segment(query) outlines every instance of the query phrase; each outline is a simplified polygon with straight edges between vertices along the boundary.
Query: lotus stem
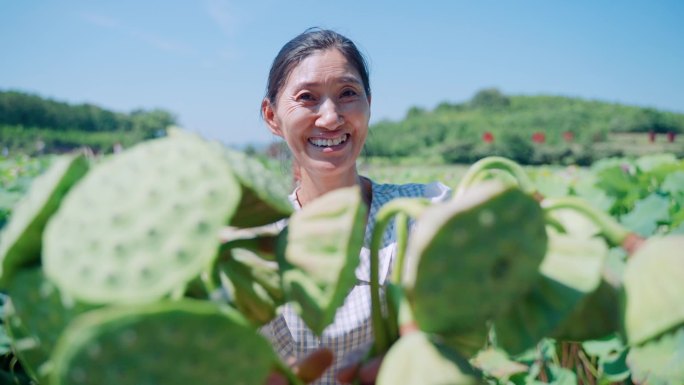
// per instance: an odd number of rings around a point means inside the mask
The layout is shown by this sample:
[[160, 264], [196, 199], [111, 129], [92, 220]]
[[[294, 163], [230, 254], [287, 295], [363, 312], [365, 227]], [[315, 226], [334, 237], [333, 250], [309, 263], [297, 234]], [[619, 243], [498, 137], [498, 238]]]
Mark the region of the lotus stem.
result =
[[505, 171], [514, 178], [521, 190], [531, 195], [535, 196], [536, 199], [541, 200], [536, 188], [525, 171], [520, 164], [504, 157], [495, 156], [491, 156], [482, 159], [472, 164], [466, 173], [461, 179], [453, 197], [459, 197], [470, 187], [479, 181], [482, 177], [483, 172], [489, 170], [496, 170]]
[[[382, 241], [384, 233], [394, 217], [399, 214], [403, 214], [406, 217], [416, 218], [422, 213], [429, 204], [428, 199], [412, 198], [400, 198], [392, 201], [383, 206], [378, 212], [376, 216], [376, 222], [372, 232], [370, 248], [371, 253], [370, 262], [371, 316], [373, 330], [374, 334], [376, 355], [387, 351], [391, 337], [384, 327], [384, 320], [380, 298], [379, 265], [379, 250], [382, 246]], [[400, 271], [392, 276], [401, 279], [401, 272], [403, 268], [405, 250], [399, 250], [400, 246], [404, 249], [407, 242], [408, 232], [399, 230], [398, 235], [406, 238], [397, 242], [398, 255], [401, 255], [401, 261], [397, 260], [398, 264], [393, 268]], [[405, 223], [399, 223], [399, 228], [406, 228], [407, 219]]]
[[632, 247], [627, 246], [628, 242], [636, 237], [640, 239], [637, 235], [631, 232], [617, 222], [614, 218], [600, 210], [592, 206], [585, 200], [579, 197], [568, 196], [559, 198], [546, 198], [541, 204], [544, 209], [547, 213], [553, 210], [560, 209], [571, 209], [583, 215], [590, 220], [600, 228], [602, 234], [607, 241], [614, 246], [619, 246], [623, 247], [629, 252]]

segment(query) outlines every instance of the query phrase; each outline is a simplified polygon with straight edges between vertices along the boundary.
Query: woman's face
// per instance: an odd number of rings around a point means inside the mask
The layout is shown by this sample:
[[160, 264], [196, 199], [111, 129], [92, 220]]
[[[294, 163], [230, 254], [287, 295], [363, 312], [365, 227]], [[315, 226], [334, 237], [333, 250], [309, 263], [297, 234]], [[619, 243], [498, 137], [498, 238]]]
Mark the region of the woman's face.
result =
[[266, 121], [273, 133], [284, 138], [292, 152], [303, 173], [313, 176], [318, 175], [324, 176], [356, 172], [355, 163], [367, 136], [370, 113], [370, 98], [366, 93], [359, 73], [336, 48], [316, 52], [301, 61], [290, 73], [279, 93], [274, 106], [266, 100], [262, 103], [262, 111]]

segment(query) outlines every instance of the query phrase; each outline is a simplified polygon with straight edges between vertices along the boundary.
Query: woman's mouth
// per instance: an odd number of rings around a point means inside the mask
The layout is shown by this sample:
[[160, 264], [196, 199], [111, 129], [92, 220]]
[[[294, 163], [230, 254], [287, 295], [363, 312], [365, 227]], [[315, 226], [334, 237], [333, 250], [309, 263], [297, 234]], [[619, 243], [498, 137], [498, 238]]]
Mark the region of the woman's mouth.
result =
[[338, 146], [346, 142], [350, 137], [350, 133], [345, 134], [335, 138], [308, 138], [308, 142], [313, 145], [320, 148], [326, 148]]

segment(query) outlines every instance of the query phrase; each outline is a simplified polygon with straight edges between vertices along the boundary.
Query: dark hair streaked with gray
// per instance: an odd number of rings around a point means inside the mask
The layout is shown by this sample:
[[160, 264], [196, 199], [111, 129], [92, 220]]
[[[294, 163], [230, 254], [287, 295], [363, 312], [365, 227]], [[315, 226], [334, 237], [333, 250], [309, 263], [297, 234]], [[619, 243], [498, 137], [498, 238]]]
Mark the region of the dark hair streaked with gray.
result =
[[339, 50], [347, 60], [359, 73], [367, 96], [371, 96], [367, 63], [364, 57], [351, 40], [344, 36], [331, 30], [316, 28], [310, 28], [287, 43], [283, 46], [274, 60], [269, 73], [266, 96], [271, 103], [275, 104], [277, 96], [293, 68], [303, 60], [317, 51], [321, 51], [332, 48]]

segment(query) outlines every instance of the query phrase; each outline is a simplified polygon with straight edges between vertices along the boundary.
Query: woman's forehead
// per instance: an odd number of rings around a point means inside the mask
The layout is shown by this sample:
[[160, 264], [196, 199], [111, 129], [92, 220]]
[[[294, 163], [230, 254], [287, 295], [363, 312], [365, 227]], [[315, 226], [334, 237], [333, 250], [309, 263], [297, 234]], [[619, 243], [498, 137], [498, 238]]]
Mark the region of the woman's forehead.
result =
[[344, 84], [355, 84], [362, 85], [361, 77], [356, 69], [338, 49], [329, 49], [322, 51], [318, 51], [305, 58], [291, 70], [286, 83], [286, 87], [303, 87], [319, 85], [323, 83]]

